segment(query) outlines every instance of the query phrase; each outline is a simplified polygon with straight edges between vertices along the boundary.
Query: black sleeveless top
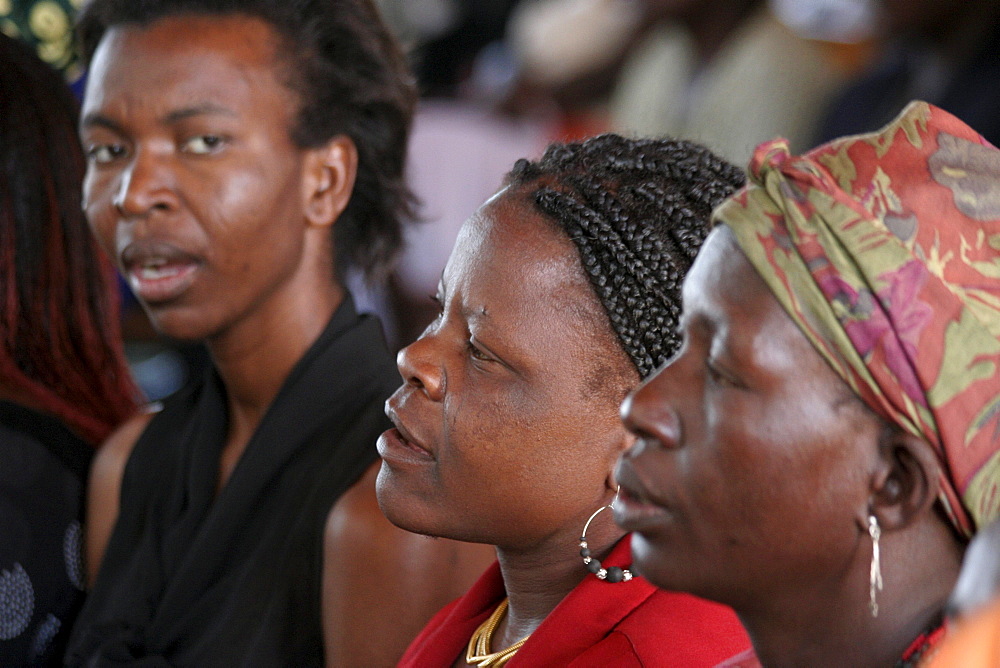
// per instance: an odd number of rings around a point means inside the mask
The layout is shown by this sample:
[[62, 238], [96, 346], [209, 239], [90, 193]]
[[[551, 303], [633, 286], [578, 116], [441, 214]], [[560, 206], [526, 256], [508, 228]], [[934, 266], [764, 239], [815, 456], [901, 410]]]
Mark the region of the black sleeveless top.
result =
[[219, 459], [227, 428], [226, 392], [214, 368], [201, 384], [170, 399], [140, 437], [125, 468], [121, 494], [121, 509], [95, 585], [73, 631], [66, 664], [105, 666], [320, 666], [323, 662], [321, 611], [322, 546], [325, 520], [332, 505], [376, 459], [375, 440], [388, 425], [382, 403], [400, 382], [376, 318], [357, 315], [349, 297], [335, 314], [322, 335], [293, 369], [222, 490], [216, 495]]

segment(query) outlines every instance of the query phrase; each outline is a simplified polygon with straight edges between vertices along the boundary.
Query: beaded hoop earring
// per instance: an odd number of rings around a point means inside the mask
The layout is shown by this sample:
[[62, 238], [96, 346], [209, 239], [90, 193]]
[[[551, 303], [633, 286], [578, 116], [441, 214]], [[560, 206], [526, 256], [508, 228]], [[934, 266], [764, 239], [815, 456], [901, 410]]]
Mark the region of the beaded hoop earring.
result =
[[601, 511], [613, 507], [613, 502], [600, 508], [592, 514], [585, 524], [579, 544], [580, 548], [580, 554], [588, 571], [594, 574], [597, 578], [612, 583], [624, 582], [632, 579], [633, 575], [629, 568], [611, 567], [604, 569], [601, 562], [592, 556], [586, 538], [586, 534], [590, 524]]

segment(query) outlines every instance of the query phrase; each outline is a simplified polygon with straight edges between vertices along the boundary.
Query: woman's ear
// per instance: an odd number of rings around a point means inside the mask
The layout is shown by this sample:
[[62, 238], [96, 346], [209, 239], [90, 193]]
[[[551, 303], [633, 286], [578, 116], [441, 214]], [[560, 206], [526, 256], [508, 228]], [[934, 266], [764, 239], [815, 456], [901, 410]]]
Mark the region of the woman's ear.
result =
[[938, 458], [931, 445], [893, 425], [886, 425], [880, 440], [880, 467], [873, 486], [871, 501], [872, 509], [884, 530], [900, 529], [908, 526], [923, 514], [931, 511], [939, 493], [941, 468]]
[[319, 147], [308, 149], [304, 167], [303, 182], [306, 220], [312, 226], [331, 226], [345, 209], [351, 197], [356, 179], [358, 158], [356, 147], [351, 139], [344, 135], [338, 135]]

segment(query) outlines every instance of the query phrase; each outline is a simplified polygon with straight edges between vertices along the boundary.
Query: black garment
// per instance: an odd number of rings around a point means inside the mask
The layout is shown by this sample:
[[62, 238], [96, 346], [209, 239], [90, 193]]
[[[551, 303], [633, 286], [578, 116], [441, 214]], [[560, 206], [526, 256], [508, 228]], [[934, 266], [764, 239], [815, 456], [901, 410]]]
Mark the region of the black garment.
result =
[[73, 620], [83, 600], [81, 549], [81, 527], [84, 487], [93, 448], [53, 418], [12, 403], [0, 402], [0, 666], [33, 666], [58, 665]]
[[956, 70], [933, 73], [930, 54], [918, 46], [900, 44], [889, 50], [872, 69], [838, 94], [825, 114], [816, 143], [821, 143], [838, 137], [876, 130], [894, 118], [910, 100], [920, 99], [945, 109], [972, 127], [994, 145], [1000, 144], [1000, 64], [1000, 23], [998, 23], [970, 60]]
[[376, 459], [375, 439], [388, 426], [382, 403], [400, 382], [375, 317], [358, 316], [347, 298], [318, 340], [293, 369], [222, 490], [216, 495], [218, 464], [227, 428], [225, 389], [213, 368], [204, 383], [169, 400], [139, 439], [124, 471], [120, 514], [93, 589], [73, 631], [67, 663], [71, 665], [212, 666], [322, 666], [321, 589], [323, 528], [330, 507]]

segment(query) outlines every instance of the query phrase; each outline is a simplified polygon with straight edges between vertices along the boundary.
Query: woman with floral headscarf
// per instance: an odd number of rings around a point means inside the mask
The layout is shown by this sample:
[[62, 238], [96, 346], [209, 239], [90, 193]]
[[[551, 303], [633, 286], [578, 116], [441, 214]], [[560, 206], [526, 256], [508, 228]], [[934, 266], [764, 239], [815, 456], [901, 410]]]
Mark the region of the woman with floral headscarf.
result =
[[763, 665], [907, 666], [926, 658], [942, 634], [942, 614], [969, 537], [998, 514], [1000, 467], [1000, 152], [952, 115], [924, 103], [913, 103], [892, 123], [877, 133], [843, 138], [795, 158], [781, 139], [760, 146], [750, 166], [750, 184], [715, 211], [719, 223], [684, 283], [683, 350], [625, 401], [622, 416], [640, 440], [619, 462], [620, 495], [615, 519], [633, 532], [635, 567], [658, 585], [728, 603], [739, 613]]

